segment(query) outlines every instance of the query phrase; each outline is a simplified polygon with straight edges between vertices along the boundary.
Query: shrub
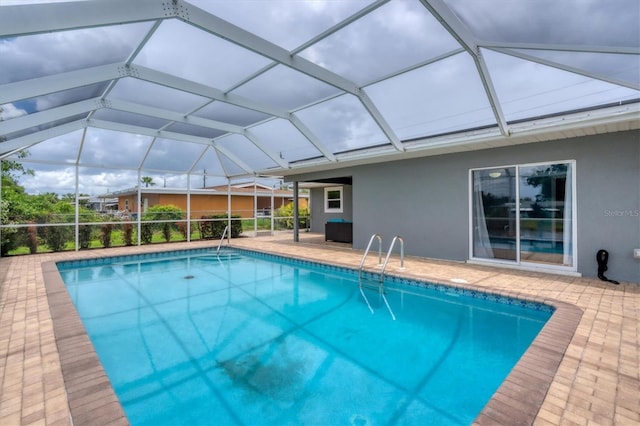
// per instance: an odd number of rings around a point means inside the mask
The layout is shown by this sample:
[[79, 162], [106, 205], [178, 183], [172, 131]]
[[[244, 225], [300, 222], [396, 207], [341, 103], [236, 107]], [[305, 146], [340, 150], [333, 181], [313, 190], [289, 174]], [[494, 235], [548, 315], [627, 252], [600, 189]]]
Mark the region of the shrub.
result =
[[[21, 245], [21, 239], [24, 238], [18, 228], [3, 228], [0, 234], [0, 256], [6, 256], [11, 251], [17, 248]], [[19, 222], [18, 218], [20, 215], [13, 211], [17, 203], [12, 203], [9, 198], [5, 196], [6, 191], [4, 186], [2, 187], [4, 197], [0, 197], [0, 224], [5, 225], [11, 225]], [[6, 185], [12, 181], [5, 178], [3, 173], [1, 185]]]
[[[282, 221], [286, 229], [293, 229], [293, 210], [294, 206], [292, 202], [284, 206], [283, 206], [276, 210], [276, 216], [283, 218]], [[299, 218], [298, 223], [299, 228], [307, 228], [308, 224], [309, 208], [299, 208], [298, 213]]]
[[170, 242], [171, 241], [171, 237], [173, 225], [169, 222], [165, 222], [162, 224], [162, 228], [163, 236], [166, 242]]
[[111, 239], [113, 228], [113, 224], [108, 223], [106, 224], [102, 224], [100, 227], [100, 236], [99, 238], [104, 248], [108, 248], [111, 247]]
[[[179, 220], [183, 219], [184, 213], [180, 208], [174, 205], [156, 205], [146, 210], [148, 211], [141, 216], [142, 221], [169, 220]], [[148, 223], [142, 223], [141, 240], [147, 244], [152, 242], [153, 232], [156, 229], [161, 229], [166, 242], [171, 241], [171, 234], [175, 228], [175, 223], [169, 222], [163, 222], [158, 224]]]
[[71, 240], [72, 233], [69, 226], [51, 226], [43, 228], [44, 239], [48, 248], [55, 252], [58, 252], [63, 250], [67, 242]]
[[13, 250], [20, 246], [19, 239], [19, 233], [17, 228], [3, 228], [1, 233], [0, 250], [0, 256], [6, 256], [9, 252], [9, 251]]
[[[209, 215], [201, 216], [202, 219], [207, 221], [199, 222], [201, 238], [205, 239], [218, 238], [222, 237], [224, 230], [227, 225], [227, 216], [225, 213], [220, 215]], [[238, 220], [242, 217], [238, 215], [231, 215], [231, 238], [237, 238], [242, 232], [242, 220]]]
[[37, 229], [35, 226], [31, 225], [26, 228], [26, 243], [29, 248], [30, 253], [33, 254], [37, 253], [38, 243]]
[[126, 246], [132, 246], [133, 244], [133, 224], [129, 221], [125, 221], [122, 226], [123, 232], [123, 236], [124, 242]]
[[89, 248], [92, 240], [93, 234], [93, 225], [80, 225], [79, 228], [79, 236], [78, 234], [80, 248], [85, 249]]
[[153, 236], [153, 224], [151, 223], [142, 223], [141, 226], [141, 231], [140, 238], [142, 242], [146, 244], [150, 244], [152, 242]]
[[175, 225], [185, 240], [189, 237], [192, 232], [193, 228], [189, 229], [186, 222], [177, 222]]
[[50, 210], [46, 213], [41, 213], [38, 217], [37, 223], [50, 224], [54, 226], [41, 227], [38, 232], [50, 250], [56, 252], [64, 250], [66, 244], [74, 239], [74, 227], [69, 225], [55, 225], [58, 224], [69, 224], [75, 222], [74, 207], [65, 202], [57, 202], [50, 206]]

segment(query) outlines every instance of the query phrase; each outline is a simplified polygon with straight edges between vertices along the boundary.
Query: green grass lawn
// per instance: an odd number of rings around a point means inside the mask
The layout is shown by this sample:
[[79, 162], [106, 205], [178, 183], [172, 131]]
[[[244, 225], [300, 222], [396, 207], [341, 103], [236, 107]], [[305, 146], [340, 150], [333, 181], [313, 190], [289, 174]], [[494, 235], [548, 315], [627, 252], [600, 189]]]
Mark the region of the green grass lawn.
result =
[[[251, 233], [254, 229], [254, 222], [257, 221], [257, 231], [271, 230], [271, 218], [246, 219], [241, 220], [243, 230]], [[122, 229], [119, 229], [120, 224], [111, 232], [111, 247], [116, 247], [125, 246], [124, 233]], [[104, 248], [99, 236], [100, 232], [99, 225], [94, 225], [91, 240], [88, 247], [89, 249]], [[24, 245], [8, 252], [8, 255], [19, 255], [30, 254], [29, 246]], [[162, 230], [154, 230], [151, 243], [166, 243]], [[276, 230], [286, 229], [290, 227], [290, 219], [277, 219], [274, 225]], [[170, 242], [175, 242], [186, 241], [185, 237], [179, 230], [172, 230]], [[43, 240], [39, 238], [37, 249], [37, 253], [47, 253], [52, 251]], [[193, 241], [202, 239], [198, 226], [192, 226], [191, 240]], [[65, 243], [63, 251], [71, 251], [75, 250], [75, 241], [72, 240]], [[132, 238], [133, 245], [137, 245], [137, 227], [134, 227]]]
[[[111, 247], [125, 246], [123, 234], [122, 230], [114, 230], [111, 235]], [[29, 247], [25, 245], [9, 251], [8, 255], [19, 255], [30, 254]], [[166, 241], [162, 232], [163, 231], [154, 231], [151, 244], [158, 243], [165, 243]], [[170, 242], [174, 242], [187, 241], [183, 234], [177, 231], [172, 231]], [[91, 241], [89, 245], [89, 249], [104, 248], [99, 238], [95, 237]], [[40, 243], [37, 248], [37, 253], [47, 253], [53, 251], [44, 243]], [[75, 241], [66, 242], [63, 251], [71, 251], [75, 250]], [[201, 239], [200, 234], [196, 229], [191, 235], [191, 239], [192, 241]], [[134, 231], [133, 239], [133, 245], [137, 245], [137, 236]]]

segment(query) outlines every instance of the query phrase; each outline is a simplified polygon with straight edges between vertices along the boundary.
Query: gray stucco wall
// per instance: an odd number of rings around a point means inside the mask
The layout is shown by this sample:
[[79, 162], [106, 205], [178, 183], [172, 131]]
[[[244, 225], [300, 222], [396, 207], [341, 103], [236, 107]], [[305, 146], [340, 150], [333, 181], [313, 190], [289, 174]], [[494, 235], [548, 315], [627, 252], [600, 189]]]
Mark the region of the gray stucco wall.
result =
[[[386, 246], [396, 234], [405, 238], [405, 250], [408, 255], [463, 261], [468, 259], [469, 183], [469, 169], [494, 166], [567, 160], [576, 160], [577, 232], [577, 271], [586, 276], [597, 276], [596, 252], [602, 248], [610, 252], [608, 278], [640, 283], [640, 260], [633, 258], [633, 248], [640, 248], [640, 131], [629, 131], [539, 143], [375, 164], [292, 177], [290, 179], [303, 181], [321, 177], [352, 176], [354, 248], [364, 249], [372, 233], [380, 233]], [[313, 227], [314, 231], [323, 232], [322, 228]]]
[[343, 187], [343, 213], [324, 213], [324, 188], [312, 188], [310, 192], [310, 201], [311, 207], [310, 211], [311, 217], [311, 232], [315, 232], [324, 233], [324, 226], [327, 220], [331, 218], [341, 218], [350, 221], [353, 219], [353, 202], [352, 185], [334, 185]]

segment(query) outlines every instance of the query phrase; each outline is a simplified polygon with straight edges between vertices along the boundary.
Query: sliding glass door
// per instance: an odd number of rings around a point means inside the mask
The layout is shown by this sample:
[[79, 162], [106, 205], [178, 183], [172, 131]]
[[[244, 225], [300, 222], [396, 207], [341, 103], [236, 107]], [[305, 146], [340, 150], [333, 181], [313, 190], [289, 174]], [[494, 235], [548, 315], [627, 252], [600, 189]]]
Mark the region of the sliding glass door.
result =
[[490, 259], [521, 264], [527, 263], [553, 265], [569, 268], [574, 268], [573, 240], [574, 236], [573, 176], [574, 162], [565, 162], [512, 166], [475, 170], [471, 171], [472, 194], [471, 231], [472, 237], [471, 258]]
[[473, 257], [495, 259], [517, 260], [517, 219], [515, 209], [517, 196], [516, 179], [516, 167], [511, 167], [473, 171]]

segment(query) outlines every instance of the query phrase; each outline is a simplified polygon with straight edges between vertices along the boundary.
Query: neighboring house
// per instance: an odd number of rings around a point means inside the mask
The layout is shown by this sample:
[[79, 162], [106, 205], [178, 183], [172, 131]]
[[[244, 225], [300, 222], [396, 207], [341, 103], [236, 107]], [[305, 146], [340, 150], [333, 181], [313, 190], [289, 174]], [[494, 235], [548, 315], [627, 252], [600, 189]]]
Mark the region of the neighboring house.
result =
[[115, 197], [109, 197], [101, 196], [99, 197], [89, 197], [87, 200], [87, 207], [98, 212], [105, 213], [118, 211], [118, 199]]
[[[128, 189], [107, 194], [101, 197], [116, 197], [119, 211], [135, 215], [140, 209], [143, 213], [150, 207], [158, 205], [174, 205], [187, 212], [187, 197], [189, 196], [191, 205], [190, 212], [190, 218], [199, 218], [205, 215], [226, 214], [229, 198], [227, 184], [188, 191], [184, 189], [161, 188], [157, 187], [140, 187], [140, 199], [141, 209], [138, 208], [138, 187]], [[231, 213], [246, 218], [257, 216], [270, 216], [272, 211], [293, 202], [293, 192], [289, 190], [275, 189], [259, 184], [250, 184], [231, 185]], [[308, 194], [300, 193], [298, 197], [300, 208], [308, 207]]]
[[602, 248], [609, 252], [607, 278], [640, 282], [640, 260], [633, 250], [640, 248], [640, 132], [632, 130], [577, 137], [486, 149], [421, 157], [287, 176], [286, 180], [310, 188], [311, 232], [323, 232], [328, 219], [342, 219], [353, 222], [353, 248], [364, 249], [373, 233], [383, 237], [383, 250], [387, 250], [393, 236], [403, 236], [406, 254], [424, 257], [591, 276], [598, 276], [596, 254]]

